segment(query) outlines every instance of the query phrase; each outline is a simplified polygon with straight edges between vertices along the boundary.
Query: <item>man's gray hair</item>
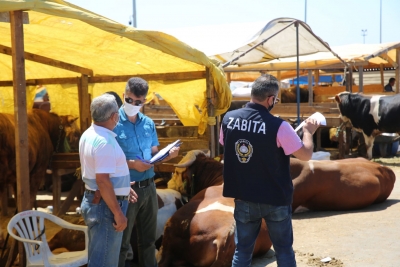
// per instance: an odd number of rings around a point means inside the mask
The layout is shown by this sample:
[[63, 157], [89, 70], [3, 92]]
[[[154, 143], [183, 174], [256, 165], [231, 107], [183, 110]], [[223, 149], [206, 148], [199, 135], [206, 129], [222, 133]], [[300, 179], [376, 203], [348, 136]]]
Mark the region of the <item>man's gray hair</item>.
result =
[[252, 86], [251, 95], [254, 99], [261, 102], [265, 100], [268, 97], [272, 95], [277, 95], [279, 90], [279, 83], [277, 79], [273, 76], [269, 74], [263, 74], [263, 75], [256, 79]]
[[118, 106], [117, 104], [114, 96], [109, 94], [103, 94], [93, 99], [93, 100], [90, 107], [91, 115], [94, 122], [104, 122], [108, 120], [112, 115], [113, 113], [118, 112]]

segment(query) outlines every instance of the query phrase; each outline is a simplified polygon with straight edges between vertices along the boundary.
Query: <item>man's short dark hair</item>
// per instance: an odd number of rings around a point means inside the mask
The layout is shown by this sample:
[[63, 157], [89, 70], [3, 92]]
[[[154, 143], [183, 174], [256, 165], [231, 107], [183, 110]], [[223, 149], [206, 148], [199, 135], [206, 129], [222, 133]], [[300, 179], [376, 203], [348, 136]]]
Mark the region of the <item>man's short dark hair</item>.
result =
[[139, 97], [146, 96], [148, 92], [148, 83], [143, 79], [138, 77], [134, 77], [129, 79], [126, 85], [125, 91], [133, 93], [135, 96]]
[[389, 81], [389, 83], [395, 82], [395, 78], [390, 78]]
[[261, 102], [265, 100], [268, 97], [272, 95], [277, 95], [277, 94], [279, 90], [279, 83], [277, 79], [273, 76], [269, 74], [263, 74], [263, 75], [256, 79], [254, 82], [252, 86], [251, 95], [254, 99]]
[[116, 92], [112, 91], [109, 91], [105, 93], [110, 94], [114, 96], [118, 106], [119, 109], [122, 105], [123, 104], [121, 99], [120, 97]]

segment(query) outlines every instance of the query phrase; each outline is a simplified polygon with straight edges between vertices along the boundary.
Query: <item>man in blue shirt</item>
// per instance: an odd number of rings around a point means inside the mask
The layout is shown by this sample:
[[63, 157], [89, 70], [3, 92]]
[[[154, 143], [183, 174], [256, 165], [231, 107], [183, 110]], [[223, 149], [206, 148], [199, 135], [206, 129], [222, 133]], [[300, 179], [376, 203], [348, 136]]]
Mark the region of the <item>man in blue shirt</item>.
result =
[[[125, 154], [129, 169], [131, 182], [136, 182], [132, 187], [138, 195], [137, 203], [129, 204], [127, 212], [128, 225], [123, 234], [121, 249], [119, 259], [119, 267], [124, 267], [129, 248], [132, 229], [136, 221], [138, 243], [139, 265], [147, 267], [157, 266], [155, 255], [155, 245], [158, 205], [157, 196], [154, 181], [154, 166], [148, 163], [152, 156], [158, 152], [158, 140], [155, 125], [151, 119], [140, 112], [141, 108], [145, 102], [148, 91], [148, 85], [146, 81], [140, 78], [135, 77], [128, 80], [123, 97], [124, 105], [119, 109], [120, 121], [113, 131], [117, 134], [116, 139]], [[169, 156], [161, 162], [167, 161], [177, 156], [179, 151], [179, 147], [169, 150]]]

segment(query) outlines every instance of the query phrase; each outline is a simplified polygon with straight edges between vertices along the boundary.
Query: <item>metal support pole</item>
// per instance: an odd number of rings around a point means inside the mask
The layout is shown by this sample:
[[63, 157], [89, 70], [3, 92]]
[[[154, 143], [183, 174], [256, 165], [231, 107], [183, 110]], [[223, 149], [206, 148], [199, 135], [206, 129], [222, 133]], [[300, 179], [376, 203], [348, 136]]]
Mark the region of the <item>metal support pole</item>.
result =
[[382, 0], [380, 0], [380, 43], [382, 43]]
[[137, 28], [137, 21], [136, 6], [136, 0], [133, 0], [133, 16], [132, 21], [133, 27]]
[[296, 54], [297, 62], [296, 66], [297, 74], [297, 84], [296, 88], [297, 100], [297, 120], [298, 126], [300, 123], [300, 96], [299, 77], [299, 23], [297, 22], [295, 23], [296, 31]]
[[308, 100], [309, 106], [312, 106], [313, 104], [313, 75], [312, 70], [309, 70], [308, 73], [308, 89], [309, 95]]

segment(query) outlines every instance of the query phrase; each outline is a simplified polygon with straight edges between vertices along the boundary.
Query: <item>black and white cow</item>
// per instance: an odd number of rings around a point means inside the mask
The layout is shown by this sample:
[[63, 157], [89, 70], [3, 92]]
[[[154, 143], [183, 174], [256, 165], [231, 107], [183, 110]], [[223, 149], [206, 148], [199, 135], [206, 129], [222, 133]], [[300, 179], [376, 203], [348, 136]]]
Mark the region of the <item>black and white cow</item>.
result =
[[400, 133], [400, 94], [393, 95], [393, 96], [379, 95], [368, 96], [360, 94], [346, 92], [342, 92], [335, 96], [335, 99], [338, 105], [342, 120], [345, 122], [350, 121], [354, 128], [358, 131], [363, 133], [367, 149], [367, 155], [370, 160], [372, 157], [372, 150], [375, 137], [380, 134], [385, 132], [388, 133]]

